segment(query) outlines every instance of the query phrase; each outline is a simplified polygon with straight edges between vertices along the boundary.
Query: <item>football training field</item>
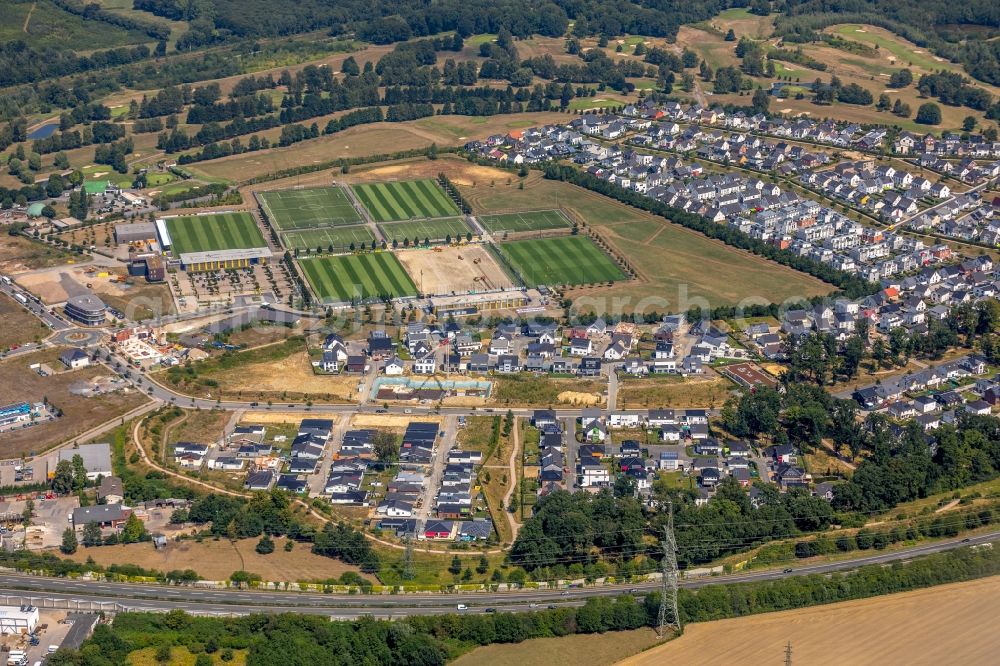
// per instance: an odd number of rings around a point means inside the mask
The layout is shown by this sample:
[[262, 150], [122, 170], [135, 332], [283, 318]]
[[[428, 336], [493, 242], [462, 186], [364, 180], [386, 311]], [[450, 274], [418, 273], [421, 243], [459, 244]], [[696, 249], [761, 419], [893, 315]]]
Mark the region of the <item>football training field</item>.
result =
[[621, 268], [586, 236], [570, 236], [524, 240], [498, 244], [497, 249], [510, 263], [528, 287], [541, 285], [577, 285], [622, 280], [627, 277]]
[[178, 217], [166, 219], [167, 229], [171, 239], [171, 250], [175, 257], [183, 253], [190, 253], [223, 250], [268, 247], [252, 215], [244, 212], [224, 213]]
[[408, 239], [415, 244], [421, 243], [426, 239], [433, 241], [445, 240], [449, 235], [454, 240], [465, 239], [467, 234], [471, 229], [462, 217], [456, 217], [381, 224], [379, 228], [389, 243], [395, 240], [401, 243], [404, 239]]
[[374, 236], [368, 227], [364, 225], [311, 229], [283, 232], [282, 236], [287, 247], [291, 249], [311, 249], [322, 248], [323, 251], [328, 251], [331, 246], [336, 250], [349, 250], [352, 242], [356, 249], [360, 249], [362, 245], [369, 246]]
[[435, 181], [428, 179], [415, 181], [402, 181], [352, 185], [352, 190], [376, 222], [384, 222], [406, 220], [418, 218], [458, 216], [461, 212]]
[[312, 188], [270, 191], [258, 193], [270, 221], [279, 230], [298, 229], [357, 224], [363, 221], [343, 189], [336, 187], [318, 187]]
[[387, 251], [378, 253], [300, 259], [299, 263], [305, 276], [320, 300], [327, 302], [349, 302], [380, 298], [391, 298], [416, 295], [416, 287], [396, 257]]
[[565, 228], [571, 226], [569, 220], [558, 210], [528, 212], [477, 216], [478, 221], [491, 233], [506, 232], [525, 232]]

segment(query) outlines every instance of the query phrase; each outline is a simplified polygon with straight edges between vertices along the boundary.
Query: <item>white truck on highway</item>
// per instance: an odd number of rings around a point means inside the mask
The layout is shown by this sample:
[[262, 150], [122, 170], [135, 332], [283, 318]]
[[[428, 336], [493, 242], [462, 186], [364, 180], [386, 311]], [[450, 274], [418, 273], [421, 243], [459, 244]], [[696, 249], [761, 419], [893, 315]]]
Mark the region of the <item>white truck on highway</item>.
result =
[[11, 279], [7, 276], [0, 276], [0, 281], [1, 281], [5, 284], [10, 285], [11, 283]]
[[14, 295], [16, 299], [20, 302], [25, 305], [29, 302], [27, 298], [24, 294], [20, 293], [15, 293]]

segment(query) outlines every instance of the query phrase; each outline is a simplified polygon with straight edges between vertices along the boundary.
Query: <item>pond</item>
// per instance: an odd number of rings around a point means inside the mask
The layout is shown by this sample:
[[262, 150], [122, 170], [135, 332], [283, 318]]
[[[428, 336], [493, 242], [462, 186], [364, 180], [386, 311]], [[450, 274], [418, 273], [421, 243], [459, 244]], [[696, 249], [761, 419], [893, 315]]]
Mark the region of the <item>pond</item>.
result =
[[59, 122], [52, 122], [38, 127], [27, 135], [27, 140], [35, 140], [49, 138], [59, 127]]

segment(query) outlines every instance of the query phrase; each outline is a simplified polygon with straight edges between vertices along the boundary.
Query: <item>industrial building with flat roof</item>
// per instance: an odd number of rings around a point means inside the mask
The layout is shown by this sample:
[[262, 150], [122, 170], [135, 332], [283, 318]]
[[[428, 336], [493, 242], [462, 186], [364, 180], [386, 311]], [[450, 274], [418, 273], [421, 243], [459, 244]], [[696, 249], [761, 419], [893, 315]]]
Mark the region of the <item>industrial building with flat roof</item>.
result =
[[70, 297], [64, 308], [66, 315], [79, 323], [90, 326], [95, 326], [103, 324], [106, 319], [106, 306], [102, 300], [93, 294], [88, 294]]
[[31, 415], [31, 408], [28, 402], [21, 402], [0, 407], [0, 427], [9, 425], [30, 419]]
[[39, 622], [39, 611], [37, 607], [33, 606], [0, 606], [0, 634], [8, 635], [13, 634], [28, 634], [33, 633]]
[[123, 244], [141, 242], [155, 242], [157, 238], [156, 229], [156, 225], [151, 222], [141, 222], [129, 224], [125, 223], [115, 225], [114, 231], [116, 243]]
[[58, 461], [72, 461], [75, 455], [80, 455], [88, 480], [94, 481], [99, 477], [112, 477], [112, 466], [110, 444], [106, 443], [80, 445], [76, 448], [68, 448], [59, 450]]

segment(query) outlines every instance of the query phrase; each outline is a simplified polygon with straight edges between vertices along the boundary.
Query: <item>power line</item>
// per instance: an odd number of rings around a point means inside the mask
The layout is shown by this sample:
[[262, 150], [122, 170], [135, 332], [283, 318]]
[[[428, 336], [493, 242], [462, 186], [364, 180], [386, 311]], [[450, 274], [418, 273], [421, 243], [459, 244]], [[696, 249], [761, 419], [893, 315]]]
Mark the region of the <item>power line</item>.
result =
[[[668, 502], [668, 521], [664, 536], [664, 555], [662, 563], [661, 596], [657, 632], [659, 637], [663, 638], [669, 625], [676, 633], [680, 633], [681, 626], [678, 608], [679, 577], [676, 553], [676, 543], [673, 528], [673, 517], [672, 502]], [[668, 610], [671, 618], [668, 623]]]
[[411, 539], [408, 535], [405, 539], [405, 548], [403, 564], [403, 568], [401, 576], [403, 580], [412, 580], [415, 576], [413, 565], [413, 544]]

